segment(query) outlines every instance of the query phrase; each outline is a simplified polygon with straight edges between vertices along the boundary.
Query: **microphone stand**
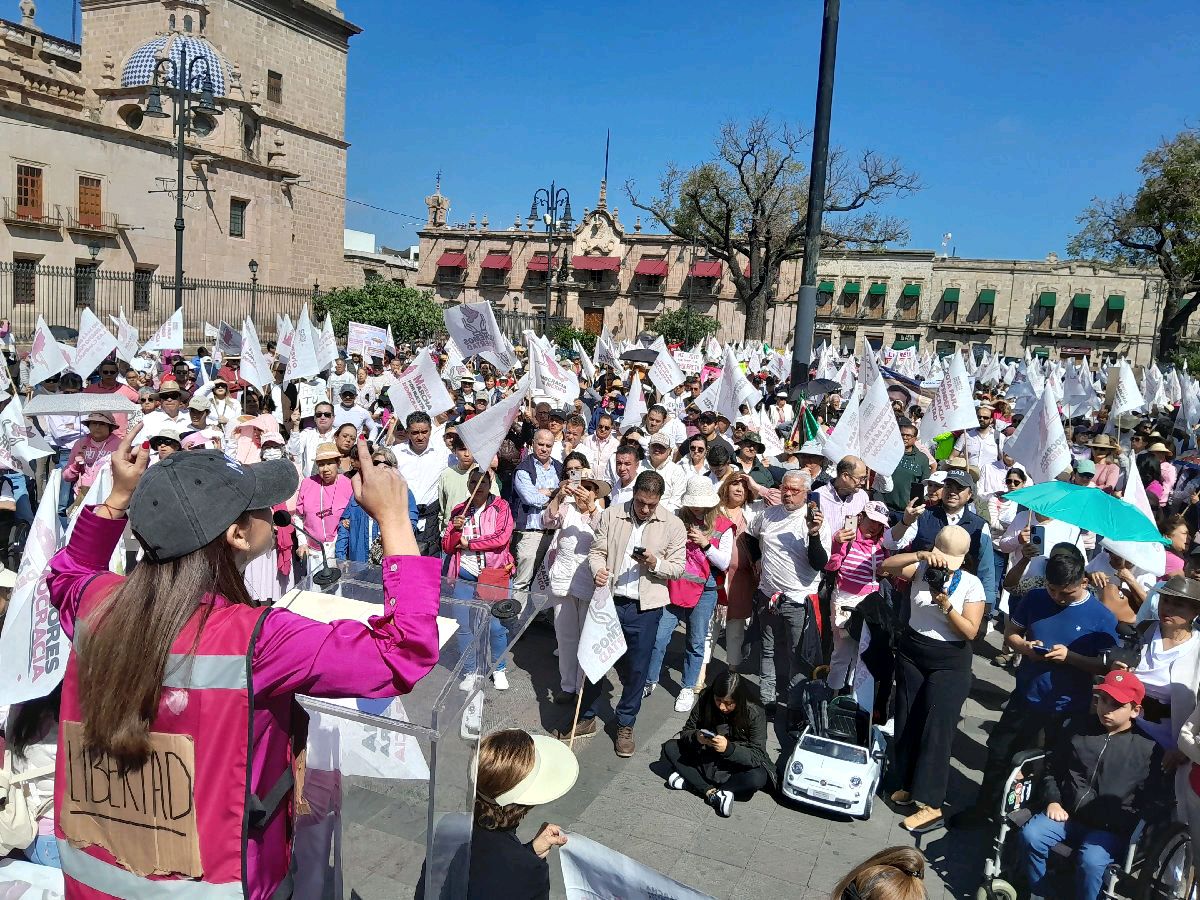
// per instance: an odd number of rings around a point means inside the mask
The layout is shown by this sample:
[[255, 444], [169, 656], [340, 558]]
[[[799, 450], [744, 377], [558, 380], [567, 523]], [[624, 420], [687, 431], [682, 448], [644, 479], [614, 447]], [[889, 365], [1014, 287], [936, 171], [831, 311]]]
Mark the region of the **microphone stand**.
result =
[[274, 523], [278, 526], [291, 526], [305, 538], [316, 543], [320, 547], [323, 565], [322, 569], [311, 576], [313, 583], [324, 590], [329, 588], [340, 580], [341, 574], [337, 568], [330, 565], [324, 543], [312, 536], [300, 525], [295, 516], [279, 510], [273, 517]]

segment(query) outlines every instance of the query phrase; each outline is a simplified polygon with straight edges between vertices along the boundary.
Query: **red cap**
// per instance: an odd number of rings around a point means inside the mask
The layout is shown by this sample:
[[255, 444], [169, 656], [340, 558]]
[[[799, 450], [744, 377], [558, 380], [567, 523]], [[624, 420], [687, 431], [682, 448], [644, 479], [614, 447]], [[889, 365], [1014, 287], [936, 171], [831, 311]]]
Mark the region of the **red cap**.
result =
[[1132, 672], [1121, 670], [1115, 670], [1108, 673], [1101, 682], [1095, 686], [1094, 691], [1106, 693], [1118, 704], [1131, 703], [1135, 705], [1141, 705], [1145, 695], [1145, 689], [1139, 678]]

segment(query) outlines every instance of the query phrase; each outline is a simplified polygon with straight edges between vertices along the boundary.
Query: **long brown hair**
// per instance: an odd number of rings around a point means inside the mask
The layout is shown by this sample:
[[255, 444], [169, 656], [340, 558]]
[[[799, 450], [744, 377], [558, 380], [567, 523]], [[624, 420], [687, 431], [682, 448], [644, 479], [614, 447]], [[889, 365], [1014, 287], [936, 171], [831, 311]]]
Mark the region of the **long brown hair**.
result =
[[924, 883], [926, 861], [922, 853], [913, 847], [895, 846], [880, 851], [856, 866], [836, 884], [831, 895], [831, 900], [842, 900], [851, 884], [861, 900], [926, 900], [927, 894]]
[[501, 806], [486, 798], [494, 798], [514, 788], [532, 771], [537, 759], [533, 740], [528, 733], [520, 729], [507, 729], [490, 734], [482, 739], [479, 746], [474, 817], [476, 825], [488, 830], [505, 830], [516, 827], [532, 807], [515, 803]]
[[233, 603], [254, 606], [231, 548], [223, 534], [203, 548], [178, 559], [160, 563], [144, 558], [122, 585], [86, 616], [77, 633], [80, 703], [88, 748], [110, 755], [123, 773], [139, 768], [150, 757], [149, 728], [156, 714], [170, 648], [196, 609], [201, 608], [196, 643], [213, 606], [203, 601], [207, 595], [220, 595]]

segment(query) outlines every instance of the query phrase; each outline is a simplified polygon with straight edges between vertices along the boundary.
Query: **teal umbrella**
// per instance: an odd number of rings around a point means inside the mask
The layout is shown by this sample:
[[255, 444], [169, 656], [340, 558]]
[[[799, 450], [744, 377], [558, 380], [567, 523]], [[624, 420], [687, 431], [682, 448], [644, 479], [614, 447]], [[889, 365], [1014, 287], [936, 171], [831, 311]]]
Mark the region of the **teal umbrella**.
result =
[[1151, 542], [1166, 543], [1156, 526], [1140, 509], [1126, 501], [1095, 488], [1058, 481], [1051, 481], [1008, 492], [1004, 497], [1038, 513], [1117, 541]]

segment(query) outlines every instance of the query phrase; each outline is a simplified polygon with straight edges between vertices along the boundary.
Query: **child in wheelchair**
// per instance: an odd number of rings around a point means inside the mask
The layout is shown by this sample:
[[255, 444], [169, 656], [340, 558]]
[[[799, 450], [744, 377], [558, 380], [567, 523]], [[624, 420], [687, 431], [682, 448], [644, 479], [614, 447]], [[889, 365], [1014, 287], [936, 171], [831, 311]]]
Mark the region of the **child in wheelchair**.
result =
[[1132, 726], [1140, 711], [1146, 690], [1135, 674], [1126, 671], [1111, 671], [1095, 688], [1095, 716], [1083, 716], [1068, 724], [1058, 744], [1050, 749], [1032, 807], [1045, 807], [1022, 825], [1020, 835], [1021, 865], [1032, 898], [1058, 896], [1046, 875], [1050, 854], [1063, 855], [1063, 843], [1073, 851], [1075, 896], [1080, 900], [1094, 900], [1100, 896], [1110, 864], [1125, 857], [1138, 820], [1152, 818], [1155, 807], [1167, 807], [1172, 799], [1170, 785], [1163, 773], [1163, 748]]

